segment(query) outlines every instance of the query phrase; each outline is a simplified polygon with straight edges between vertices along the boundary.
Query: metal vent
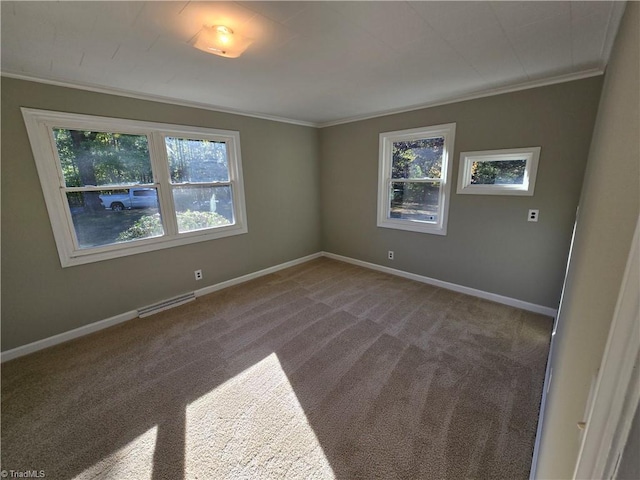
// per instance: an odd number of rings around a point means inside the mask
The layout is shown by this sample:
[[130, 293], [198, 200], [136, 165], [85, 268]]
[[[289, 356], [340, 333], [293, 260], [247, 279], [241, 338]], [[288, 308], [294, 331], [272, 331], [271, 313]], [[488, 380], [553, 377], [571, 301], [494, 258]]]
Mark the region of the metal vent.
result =
[[189, 293], [169, 299], [163, 301], [140, 309], [138, 309], [138, 317], [146, 317], [165, 310], [193, 301], [196, 297], [194, 291]]

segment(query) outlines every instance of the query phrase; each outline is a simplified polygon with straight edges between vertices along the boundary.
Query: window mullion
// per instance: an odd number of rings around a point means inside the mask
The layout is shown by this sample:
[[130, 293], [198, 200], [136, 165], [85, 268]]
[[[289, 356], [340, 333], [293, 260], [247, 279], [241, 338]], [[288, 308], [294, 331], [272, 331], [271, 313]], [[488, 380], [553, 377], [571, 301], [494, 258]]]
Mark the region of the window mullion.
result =
[[173, 193], [171, 189], [168, 162], [168, 157], [166, 151], [163, 134], [153, 131], [150, 135], [150, 154], [155, 183], [159, 184], [158, 191], [159, 201], [162, 221], [165, 228], [165, 234], [169, 236], [178, 236], [178, 230], [177, 219], [173, 199]]
[[388, 180], [393, 183], [441, 183], [443, 179], [439, 178], [408, 178], [398, 179], [392, 178]]
[[171, 184], [172, 187], [210, 187], [229, 186], [233, 185], [231, 181], [227, 181], [223, 182], [219, 181], [220, 182], [181, 182], [177, 183], [173, 182]]
[[155, 182], [154, 183], [136, 184], [107, 185], [95, 186], [73, 187], [60, 186], [61, 190], [68, 192], [72, 192], [95, 191], [99, 192], [103, 191], [124, 190], [128, 190], [134, 188], [155, 188], [159, 186], [159, 183]]

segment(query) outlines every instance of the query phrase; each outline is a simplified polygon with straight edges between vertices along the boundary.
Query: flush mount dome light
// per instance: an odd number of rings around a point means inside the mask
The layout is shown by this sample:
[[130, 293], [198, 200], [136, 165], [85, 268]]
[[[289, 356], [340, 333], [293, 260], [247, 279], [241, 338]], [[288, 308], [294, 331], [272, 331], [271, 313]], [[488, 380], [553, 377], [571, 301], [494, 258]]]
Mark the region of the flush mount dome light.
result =
[[237, 58], [245, 51], [253, 41], [234, 32], [231, 28], [221, 25], [214, 25], [212, 26], [204, 26], [197, 38], [194, 44], [195, 47], [205, 52], [229, 58]]

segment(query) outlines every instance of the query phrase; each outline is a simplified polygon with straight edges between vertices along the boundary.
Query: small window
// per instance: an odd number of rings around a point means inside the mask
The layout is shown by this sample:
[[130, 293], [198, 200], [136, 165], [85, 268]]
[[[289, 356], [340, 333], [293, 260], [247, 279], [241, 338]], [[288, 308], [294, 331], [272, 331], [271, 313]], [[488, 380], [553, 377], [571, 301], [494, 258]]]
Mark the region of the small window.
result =
[[381, 133], [380, 140], [378, 210], [377, 226], [426, 233], [446, 235], [451, 173], [450, 158], [453, 153], [455, 130], [455, 123], [400, 131]]
[[22, 109], [49, 213], [62, 265], [70, 266], [239, 234], [247, 232], [238, 132], [26, 109]]
[[532, 196], [534, 192], [535, 182], [540, 152], [540, 147], [530, 147], [526, 148], [488, 151], [464, 152], [460, 154], [460, 169], [458, 180], [457, 194], [508, 195], [515, 195]]

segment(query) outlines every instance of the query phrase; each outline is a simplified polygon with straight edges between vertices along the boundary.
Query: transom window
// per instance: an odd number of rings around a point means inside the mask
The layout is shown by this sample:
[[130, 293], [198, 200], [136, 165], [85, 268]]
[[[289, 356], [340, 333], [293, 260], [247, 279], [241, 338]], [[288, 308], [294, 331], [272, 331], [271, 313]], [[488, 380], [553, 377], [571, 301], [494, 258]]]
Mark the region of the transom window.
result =
[[433, 234], [446, 235], [451, 173], [450, 158], [453, 152], [455, 129], [455, 123], [407, 130], [381, 133], [380, 138], [378, 209], [378, 226]]
[[541, 147], [527, 147], [523, 148], [487, 151], [465, 152], [460, 153], [460, 166], [457, 193], [462, 194], [507, 195], [518, 195], [533, 196]]
[[70, 266], [184, 244], [208, 240], [247, 232], [238, 132], [27, 109], [22, 108], [62, 265]]

